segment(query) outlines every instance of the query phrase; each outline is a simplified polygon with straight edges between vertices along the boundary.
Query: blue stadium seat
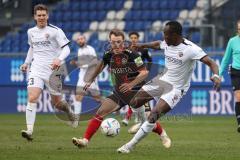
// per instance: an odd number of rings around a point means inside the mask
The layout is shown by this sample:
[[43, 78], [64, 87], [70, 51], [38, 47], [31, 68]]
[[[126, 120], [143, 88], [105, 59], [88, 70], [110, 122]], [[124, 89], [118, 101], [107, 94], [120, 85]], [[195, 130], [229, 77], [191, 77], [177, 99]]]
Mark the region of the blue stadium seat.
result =
[[[126, 14], [124, 19], [128, 21], [128, 20], [132, 20], [133, 15], [132, 11], [128, 11]], [[143, 16], [144, 16], [144, 15], [143, 14]]]
[[161, 0], [159, 4], [160, 9], [164, 9], [168, 8], [168, 0]]
[[97, 4], [96, 9], [100, 11], [104, 9], [103, 8], [105, 7], [105, 2], [103, 1], [99, 1], [98, 6]]
[[134, 1], [133, 4], [132, 9], [134, 10], [138, 10], [142, 9], [142, 3], [144, 2], [138, 1]]
[[81, 12], [80, 15], [79, 20], [82, 21], [86, 20], [89, 16], [89, 12], [85, 11], [83, 12]]
[[62, 20], [65, 22], [71, 21], [72, 19], [72, 12], [68, 11], [66, 11], [63, 15]]
[[198, 44], [199, 42], [200, 44], [200, 39], [201, 37], [200, 32], [196, 32], [192, 33], [191, 39], [193, 42]]
[[142, 15], [140, 20], [149, 20], [152, 16], [151, 12], [152, 14], [152, 12], [148, 10], [145, 11], [144, 12], [143, 10]]
[[123, 0], [119, 0], [117, 1], [113, 1], [115, 2], [114, 5], [114, 9], [117, 10], [123, 9], [124, 1]]
[[86, 2], [81, 2], [80, 9], [80, 11], [84, 11], [88, 10], [88, 5], [90, 5]]
[[92, 11], [92, 13], [91, 11], [88, 17], [89, 22], [90, 21], [94, 21], [95, 20], [97, 16], [97, 12], [96, 11]]
[[130, 21], [126, 22], [125, 30], [128, 31], [132, 31], [134, 26], [134, 22]]
[[193, 9], [196, 4], [196, 0], [189, 0], [187, 4], [187, 9], [189, 10]]
[[159, 13], [160, 15], [160, 11], [154, 10], [151, 12], [151, 16], [148, 18], [153, 21], [154, 21], [160, 18]]
[[181, 9], [181, 10], [186, 8], [188, 1], [189, 0], [180, 0], [175, 3], [177, 3], [175, 8], [177, 9]]
[[77, 22], [73, 23], [72, 27], [72, 31], [79, 31], [81, 27], [81, 23], [80, 22]]
[[78, 11], [80, 11], [81, 2], [74, 2], [76, 3], [71, 3], [72, 6], [71, 7], [73, 12]]
[[165, 21], [169, 19], [170, 15], [170, 11], [168, 10], [162, 10], [160, 14], [161, 16], [161, 20]]
[[155, 10], [159, 9], [160, 2], [158, 1], [151, 1], [150, 5], [150, 9]]
[[81, 14], [81, 12], [76, 11], [74, 12], [73, 12], [72, 16], [72, 20], [75, 21], [79, 21]]
[[141, 19], [142, 13], [142, 11], [133, 11], [133, 20], [137, 20]]
[[[94, 1], [90, 3], [89, 4], [88, 10], [89, 9], [91, 11], [93, 11], [97, 9], [97, 3], [98, 2]], [[99, 3], [103, 3], [101, 0]]]
[[179, 15], [179, 11], [177, 10], [172, 10], [171, 12], [170, 10], [169, 19], [170, 20], [175, 20]]
[[175, 9], [176, 7], [176, 3], [177, 5], [176, 0], [172, 0], [168, 2], [168, 8], [171, 9]]

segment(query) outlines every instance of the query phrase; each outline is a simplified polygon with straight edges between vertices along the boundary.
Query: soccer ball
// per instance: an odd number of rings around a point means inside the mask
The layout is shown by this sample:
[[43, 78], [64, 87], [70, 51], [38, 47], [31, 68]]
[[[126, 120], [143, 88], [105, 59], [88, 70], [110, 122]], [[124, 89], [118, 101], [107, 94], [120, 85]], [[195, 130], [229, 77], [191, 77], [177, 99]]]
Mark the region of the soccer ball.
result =
[[101, 132], [106, 136], [108, 136], [113, 137], [119, 134], [120, 130], [120, 125], [118, 121], [116, 119], [112, 118], [108, 118], [104, 120], [101, 125]]

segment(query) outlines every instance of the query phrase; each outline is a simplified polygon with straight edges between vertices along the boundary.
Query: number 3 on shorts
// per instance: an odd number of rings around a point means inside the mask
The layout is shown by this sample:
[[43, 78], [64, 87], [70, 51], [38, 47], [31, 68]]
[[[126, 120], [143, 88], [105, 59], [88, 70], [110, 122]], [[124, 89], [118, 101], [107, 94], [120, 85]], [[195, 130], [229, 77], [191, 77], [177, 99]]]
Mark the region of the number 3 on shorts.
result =
[[29, 85], [33, 85], [34, 83], [34, 78], [29, 78], [28, 86]]

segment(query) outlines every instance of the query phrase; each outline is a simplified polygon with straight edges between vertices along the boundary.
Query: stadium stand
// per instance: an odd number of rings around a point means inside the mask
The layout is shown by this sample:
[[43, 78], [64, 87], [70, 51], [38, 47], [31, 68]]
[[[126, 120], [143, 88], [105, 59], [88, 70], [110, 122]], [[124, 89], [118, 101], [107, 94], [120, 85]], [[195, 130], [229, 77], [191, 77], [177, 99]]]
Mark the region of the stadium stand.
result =
[[[196, 43], [200, 43], [201, 39], [201, 35], [199, 30], [195, 30], [193, 33], [189, 34], [189, 26], [200, 25], [204, 19], [204, 12], [206, 4], [204, 0], [153, 0], [149, 1], [143, 0], [104, 0], [100, 1], [94, 0], [89, 1], [89, 0], [71, 0], [58, 3], [52, 10], [50, 14], [50, 22], [55, 25], [63, 29], [69, 39], [71, 39], [74, 33], [79, 31], [86, 34], [90, 44], [96, 48], [97, 52], [102, 52], [103, 48], [103, 45], [107, 39], [107, 32], [116, 27], [125, 30], [126, 32], [133, 31], [139, 31], [141, 36], [139, 39], [147, 41], [161, 39], [163, 36], [161, 31], [167, 20], [177, 20], [184, 24], [184, 33], [190, 39]], [[25, 52], [28, 50], [26, 30], [33, 26], [35, 22], [30, 22], [22, 25], [17, 33], [8, 33], [0, 43], [0, 52], [16, 53], [17, 52]], [[72, 51], [76, 51], [77, 47], [75, 43], [71, 43], [71, 47]], [[231, 11], [229, 10], [223, 12], [225, 16], [231, 15]], [[213, 3], [219, 4], [217, 3], [223, 0], [213, 0]]]

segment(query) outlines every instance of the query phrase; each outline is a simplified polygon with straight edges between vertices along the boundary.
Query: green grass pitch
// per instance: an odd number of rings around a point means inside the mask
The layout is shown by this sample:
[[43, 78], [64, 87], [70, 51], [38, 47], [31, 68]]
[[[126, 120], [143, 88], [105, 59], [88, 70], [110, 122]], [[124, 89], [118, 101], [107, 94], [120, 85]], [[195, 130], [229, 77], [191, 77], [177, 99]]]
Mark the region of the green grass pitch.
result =
[[162, 123], [172, 140], [172, 146], [170, 149], [166, 149], [162, 146], [158, 136], [153, 133], [151, 134], [142, 141], [133, 152], [127, 155], [117, 154], [115, 150], [129, 140], [132, 136], [127, 133], [128, 127], [121, 126], [120, 135], [113, 138], [105, 137], [99, 132], [95, 135], [87, 148], [80, 150], [73, 145], [70, 139], [75, 136], [81, 137], [88, 122], [81, 122], [79, 128], [74, 129], [61, 122], [53, 115], [37, 115], [33, 142], [28, 142], [20, 136], [21, 129], [25, 129], [25, 114], [19, 114], [17, 115], [0, 115], [0, 160], [44, 160], [116, 160], [156, 160], [160, 159], [165, 160], [186, 160], [190, 159], [195, 160], [211, 159], [221, 160], [225, 159], [234, 160], [232, 159], [240, 160], [240, 135], [236, 130], [236, 124], [234, 116], [208, 117], [192, 117], [192, 119], [175, 121], [173, 120], [163, 120]]

